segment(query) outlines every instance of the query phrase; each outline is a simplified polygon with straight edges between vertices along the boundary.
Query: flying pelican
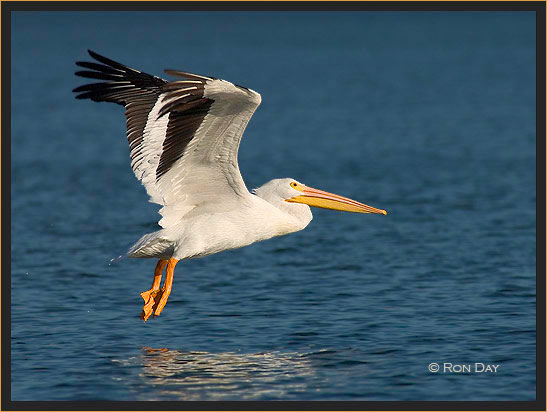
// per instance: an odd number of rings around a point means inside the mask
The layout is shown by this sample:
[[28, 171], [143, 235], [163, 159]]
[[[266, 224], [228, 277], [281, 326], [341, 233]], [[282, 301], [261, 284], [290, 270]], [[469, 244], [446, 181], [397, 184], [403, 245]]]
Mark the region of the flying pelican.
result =
[[[99, 62], [76, 62], [77, 65], [89, 70], [75, 72], [78, 76], [102, 81], [75, 88], [76, 98], [117, 103], [125, 107], [131, 166], [136, 176], [145, 187], [151, 202], [161, 205], [159, 224], [162, 229], [144, 236], [127, 251], [127, 257], [157, 259], [152, 287], [140, 295], [145, 301], [141, 316], [145, 322], [153, 313], [156, 317], [161, 313], [171, 292], [175, 267], [178, 261], [241, 247], [266, 239], [302, 230], [311, 222], [312, 216], [309, 206], [353, 212], [386, 214], [385, 210], [377, 209], [344, 197], [309, 187], [292, 178], [275, 179], [249, 193], [238, 168], [237, 153], [242, 135], [249, 120], [261, 102], [261, 95], [250, 89], [216, 78], [172, 70], [165, 70], [166, 74], [182, 79], [170, 82], [128, 67], [88, 50], [90, 56]], [[166, 279], [160, 289], [163, 270], [166, 266]]]

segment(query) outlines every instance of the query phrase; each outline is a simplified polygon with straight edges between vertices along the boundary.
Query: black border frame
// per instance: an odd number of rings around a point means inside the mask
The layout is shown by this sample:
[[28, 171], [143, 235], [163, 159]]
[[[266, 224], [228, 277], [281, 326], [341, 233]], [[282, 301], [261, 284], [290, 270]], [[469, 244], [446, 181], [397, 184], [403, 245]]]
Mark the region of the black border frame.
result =
[[[159, 410], [356, 410], [546, 410], [546, 366], [545, 351], [546, 323], [545, 312], [546, 268], [545, 251], [546, 229], [546, 165], [545, 161], [546, 143], [546, 3], [542, 1], [427, 1], [355, 1], [286, 2], [266, 1], [189, 1], [185, 2], [157, 1], [128, 2], [122, 1], [103, 2], [81, 1], [1, 1], [1, 163], [2, 167], [1, 186], [2, 207], [1, 212], [2, 231], [1, 236], [2, 251], [1, 268], [1, 366], [1, 410]], [[147, 402], [126, 401], [11, 401], [11, 394], [11, 238], [11, 12], [16, 11], [154, 11], [158, 10], [227, 11], [536, 11], [536, 238], [536, 245], [542, 246], [536, 254], [542, 257], [536, 264], [536, 401], [251, 401], [172, 401]], [[542, 156], [537, 163], [537, 153]]]

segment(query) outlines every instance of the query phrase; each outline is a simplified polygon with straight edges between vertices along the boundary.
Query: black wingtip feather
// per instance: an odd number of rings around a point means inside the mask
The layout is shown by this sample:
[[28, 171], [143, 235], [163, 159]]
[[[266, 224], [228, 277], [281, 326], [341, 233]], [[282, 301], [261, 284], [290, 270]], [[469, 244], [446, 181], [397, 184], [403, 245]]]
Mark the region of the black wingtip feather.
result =
[[126, 66], [122, 64], [107, 58], [92, 51], [88, 49], [88, 54], [96, 60], [108, 66], [126, 71], [128, 70], [133, 72], [137, 72], [137, 71]]
[[78, 61], [77, 60], [76, 65], [84, 68], [112, 74], [119, 74], [124, 72], [123, 70], [112, 68], [112, 67], [96, 63], [90, 62], [86, 62]]
[[106, 73], [95, 71], [76, 71], [75, 75], [86, 78], [102, 80], [114, 81], [123, 79], [123, 76], [119, 74], [115, 75], [110, 73]]
[[75, 98], [82, 99], [90, 98], [95, 101], [106, 101], [124, 105], [129, 101], [144, 93], [151, 93], [158, 95], [166, 81], [157, 77], [146, 74], [109, 59], [91, 50], [88, 50], [89, 55], [100, 63], [92, 62], [79, 61], [75, 64], [89, 70], [80, 70], [75, 72], [75, 75], [89, 79], [101, 80], [102, 82], [83, 85], [73, 90], [74, 93], [81, 93]]

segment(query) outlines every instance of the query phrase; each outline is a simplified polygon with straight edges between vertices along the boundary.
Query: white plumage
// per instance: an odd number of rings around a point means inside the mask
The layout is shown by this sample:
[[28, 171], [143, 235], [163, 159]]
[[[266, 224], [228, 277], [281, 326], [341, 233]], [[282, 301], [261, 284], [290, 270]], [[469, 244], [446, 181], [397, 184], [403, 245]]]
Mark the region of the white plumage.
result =
[[[158, 316], [165, 304], [171, 290], [174, 267], [179, 260], [211, 254], [304, 229], [312, 219], [311, 206], [365, 213], [386, 213], [386, 212], [337, 195], [307, 187], [293, 179], [275, 179], [250, 193], [244, 183], [238, 167], [237, 154], [242, 135], [250, 119], [261, 102], [261, 96], [254, 91], [220, 79], [171, 70], [165, 73], [184, 79], [170, 82], [135, 70], [90, 51], [90, 55], [99, 62], [77, 62], [77, 65], [92, 70], [75, 72], [80, 76], [101, 81], [76, 88], [77, 98], [113, 102], [124, 106], [126, 110], [128, 140], [130, 149], [131, 164], [136, 176], [144, 184], [151, 201], [161, 205], [160, 230], [143, 236], [128, 252], [128, 257], [159, 258], [152, 288], [142, 294], [145, 301], [142, 317], [145, 321], [154, 312]], [[163, 289], [159, 288], [162, 272], [167, 265], [167, 277]]]

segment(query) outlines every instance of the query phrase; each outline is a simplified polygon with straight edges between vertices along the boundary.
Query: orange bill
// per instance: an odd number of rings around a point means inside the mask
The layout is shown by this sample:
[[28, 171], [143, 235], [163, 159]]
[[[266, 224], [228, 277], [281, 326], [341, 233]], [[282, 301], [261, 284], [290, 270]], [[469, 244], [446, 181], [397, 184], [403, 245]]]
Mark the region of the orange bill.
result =
[[288, 202], [302, 203], [310, 206], [343, 211], [362, 213], [373, 213], [386, 215], [388, 213], [384, 210], [375, 208], [345, 197], [334, 194], [302, 185], [299, 185], [293, 188], [302, 192], [302, 194], [286, 200]]

